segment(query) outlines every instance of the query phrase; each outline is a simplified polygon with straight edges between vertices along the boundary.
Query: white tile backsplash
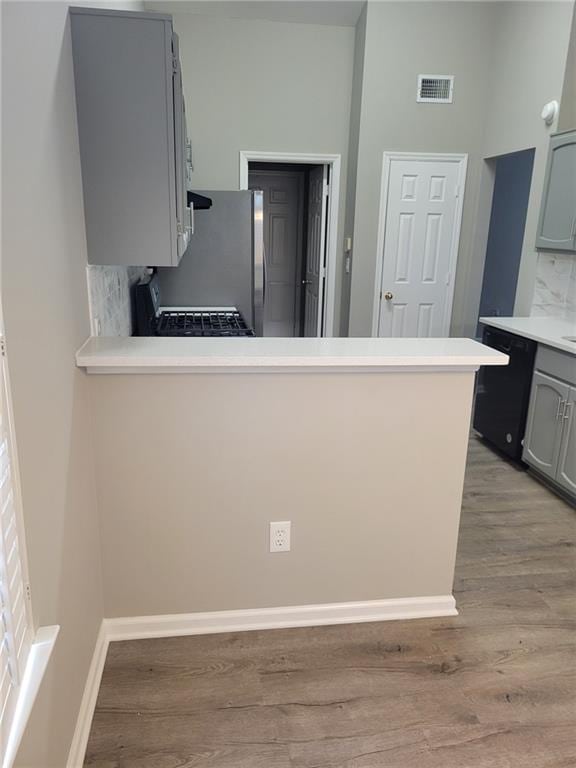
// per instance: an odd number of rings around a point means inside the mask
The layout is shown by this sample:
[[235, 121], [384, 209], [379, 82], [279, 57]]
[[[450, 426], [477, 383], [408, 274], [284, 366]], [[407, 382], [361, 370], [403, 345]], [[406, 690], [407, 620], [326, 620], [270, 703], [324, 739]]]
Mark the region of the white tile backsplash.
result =
[[90, 311], [91, 331], [92, 335], [109, 336], [132, 336], [132, 314], [130, 292], [132, 286], [147, 274], [147, 268], [141, 267], [87, 266], [87, 275]]
[[565, 317], [569, 319], [576, 319], [576, 258], [575, 254], [540, 252], [538, 257], [535, 286], [531, 315], [540, 316]]

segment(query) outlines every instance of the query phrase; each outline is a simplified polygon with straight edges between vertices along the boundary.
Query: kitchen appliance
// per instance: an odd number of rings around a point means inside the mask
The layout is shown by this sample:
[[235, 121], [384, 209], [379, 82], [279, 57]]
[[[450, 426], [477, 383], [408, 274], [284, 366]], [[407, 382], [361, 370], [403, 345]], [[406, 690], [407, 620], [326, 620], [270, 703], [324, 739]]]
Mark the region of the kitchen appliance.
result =
[[229, 336], [240, 337], [253, 336], [254, 332], [247, 324], [240, 312], [234, 307], [163, 307], [160, 303], [160, 289], [157, 276], [155, 275], [134, 286], [135, 331], [134, 335], [139, 336], [202, 337], [212, 337]]
[[263, 317], [265, 293], [264, 282], [263, 198], [262, 191], [212, 191], [196, 193], [208, 197], [213, 205], [195, 218], [195, 233], [177, 268], [160, 268], [157, 272], [158, 284], [164, 306], [209, 307], [236, 307], [250, 328], [259, 336], [263, 336]]
[[193, 207], [193, 211], [202, 210], [209, 210], [212, 206], [212, 201], [209, 197], [187, 190], [187, 201], [189, 206]]
[[483, 332], [483, 343], [508, 355], [509, 365], [494, 367], [488, 366], [481, 368], [478, 377], [473, 424], [474, 428], [485, 439], [506, 455], [517, 461], [521, 460], [527, 413], [537, 344], [533, 341], [486, 325]]

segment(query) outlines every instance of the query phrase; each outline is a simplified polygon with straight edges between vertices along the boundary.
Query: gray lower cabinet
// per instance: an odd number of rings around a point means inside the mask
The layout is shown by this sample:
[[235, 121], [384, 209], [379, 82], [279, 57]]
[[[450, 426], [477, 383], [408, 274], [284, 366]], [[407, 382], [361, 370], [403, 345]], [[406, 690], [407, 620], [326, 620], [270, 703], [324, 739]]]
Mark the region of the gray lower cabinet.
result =
[[[576, 499], [576, 419], [574, 414], [576, 397], [576, 382], [573, 377], [576, 370], [576, 358], [539, 347], [536, 362], [536, 367], [545, 365], [549, 370], [535, 370], [533, 376], [526, 432], [524, 440], [523, 457], [525, 462], [566, 491]], [[567, 377], [565, 381], [557, 376]]]
[[569, 131], [551, 136], [541, 205], [536, 244], [537, 248], [559, 251], [576, 251], [576, 131]]
[[98, 265], [177, 266], [187, 245], [192, 223], [185, 182], [186, 130], [177, 37], [173, 30], [171, 17], [163, 14], [85, 8], [70, 8], [71, 31], [88, 257], [89, 263]]
[[568, 385], [546, 374], [536, 371], [533, 377], [526, 433], [524, 442], [523, 457], [525, 461], [550, 478], [555, 479], [557, 473], [561, 439], [563, 428], [562, 405], [568, 398], [570, 389]]
[[571, 388], [564, 409], [563, 417], [564, 425], [564, 430], [559, 459], [557, 481], [563, 488], [576, 497], [576, 418], [575, 414], [576, 404], [576, 388]]

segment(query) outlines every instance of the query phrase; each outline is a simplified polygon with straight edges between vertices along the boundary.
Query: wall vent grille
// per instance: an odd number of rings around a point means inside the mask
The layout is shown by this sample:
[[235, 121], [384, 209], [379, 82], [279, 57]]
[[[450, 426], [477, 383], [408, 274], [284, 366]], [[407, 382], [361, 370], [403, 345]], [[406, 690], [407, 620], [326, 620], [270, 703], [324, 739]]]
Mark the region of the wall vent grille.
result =
[[428, 103], [453, 103], [453, 98], [454, 76], [448, 75], [418, 75], [418, 82], [417, 101]]

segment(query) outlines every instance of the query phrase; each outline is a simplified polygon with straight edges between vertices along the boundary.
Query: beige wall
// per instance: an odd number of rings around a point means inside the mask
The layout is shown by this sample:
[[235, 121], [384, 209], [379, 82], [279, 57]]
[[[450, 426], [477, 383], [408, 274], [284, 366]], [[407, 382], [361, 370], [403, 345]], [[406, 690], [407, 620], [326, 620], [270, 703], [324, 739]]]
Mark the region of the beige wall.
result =
[[74, 352], [89, 333], [85, 264], [86, 252], [70, 45], [66, 3], [2, 3], [2, 293], [21, 476], [24, 514], [35, 625], [61, 624], [61, 631], [16, 764], [26, 768], [64, 768], [96, 636], [103, 612], [99, 532], [97, 516], [90, 408], [86, 378], [74, 365]]
[[[471, 257], [472, 234], [477, 203], [485, 106], [489, 84], [485, 73], [491, 54], [494, 26], [494, 3], [456, 2], [369, 2], [368, 6], [355, 209], [353, 265], [350, 314], [350, 334], [356, 336], [371, 335], [382, 164], [383, 151], [469, 153], [469, 159], [452, 327], [457, 336], [462, 322], [463, 307], [460, 297], [463, 293], [466, 266]], [[455, 95], [453, 105], [420, 104], [415, 101], [418, 73], [455, 74]]]
[[[472, 373], [294, 374], [96, 375], [90, 378], [94, 412], [99, 501], [102, 523], [106, 614], [111, 617], [322, 603], [451, 593], [473, 378]], [[292, 552], [273, 555], [268, 553], [268, 522], [275, 520], [292, 520]], [[354, 408], [341, 408], [354, 392]]]
[[[173, 16], [175, 29], [179, 35], [189, 134], [193, 141], [194, 163], [193, 183], [198, 190], [233, 190], [239, 188], [239, 151], [244, 150], [336, 154], [342, 155], [335, 318], [338, 329], [341, 285], [343, 228], [345, 205], [349, 122], [355, 28], [219, 18], [188, 13], [177, 13]], [[164, 10], [162, 2], [146, 6]]]

